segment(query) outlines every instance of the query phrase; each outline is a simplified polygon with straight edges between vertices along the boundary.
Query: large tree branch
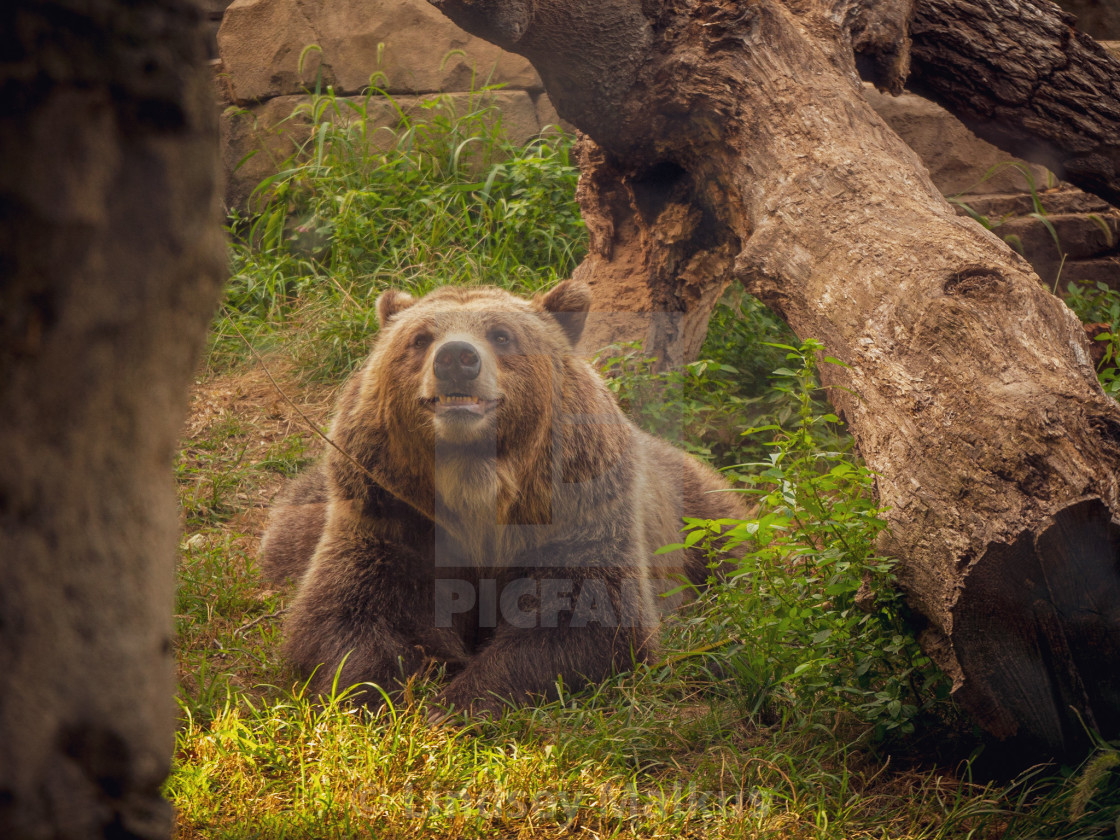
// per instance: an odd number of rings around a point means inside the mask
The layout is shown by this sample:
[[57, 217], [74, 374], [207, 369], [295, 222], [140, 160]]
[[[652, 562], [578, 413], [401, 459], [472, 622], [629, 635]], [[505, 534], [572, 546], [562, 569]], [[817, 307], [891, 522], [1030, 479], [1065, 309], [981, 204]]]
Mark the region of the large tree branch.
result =
[[1074, 18], [1048, 0], [916, 0], [911, 26], [912, 70], [908, 87], [944, 106], [981, 137], [1013, 154], [1048, 167], [1060, 177], [1120, 207], [1120, 62], [1098, 43], [1074, 29]]
[[653, 36], [651, 24], [637, 0], [601, 0], [595, 3], [574, 3], [563, 0], [429, 0], [437, 8], [465, 30], [530, 59], [540, 74], [558, 114], [605, 143], [610, 136], [618, 142], [619, 115], [634, 101], [631, 92], [641, 65], [646, 61]]

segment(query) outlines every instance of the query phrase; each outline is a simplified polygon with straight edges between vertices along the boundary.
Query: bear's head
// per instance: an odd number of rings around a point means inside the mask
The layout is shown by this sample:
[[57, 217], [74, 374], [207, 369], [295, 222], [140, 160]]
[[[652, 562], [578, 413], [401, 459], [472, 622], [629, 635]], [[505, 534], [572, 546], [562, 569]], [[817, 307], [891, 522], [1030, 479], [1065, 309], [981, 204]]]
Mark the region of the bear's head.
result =
[[419, 299], [397, 290], [384, 292], [376, 303], [381, 329], [372, 366], [379, 379], [379, 397], [395, 426], [417, 436], [417, 443], [505, 449], [551, 433], [550, 422], [559, 400], [566, 365], [582, 332], [591, 298], [585, 283], [566, 281], [529, 301], [494, 287], [442, 287]]

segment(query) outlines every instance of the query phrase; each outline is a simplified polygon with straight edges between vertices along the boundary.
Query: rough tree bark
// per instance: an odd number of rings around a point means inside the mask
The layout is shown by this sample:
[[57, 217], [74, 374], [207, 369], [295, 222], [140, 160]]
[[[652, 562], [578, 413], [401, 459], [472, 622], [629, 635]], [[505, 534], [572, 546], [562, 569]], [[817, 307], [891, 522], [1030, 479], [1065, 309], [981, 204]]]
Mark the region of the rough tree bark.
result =
[[1064, 179], [1120, 207], [1120, 61], [1092, 39], [1073, 28], [1075, 18], [1046, 0], [916, 0], [912, 25], [913, 51], [912, 72], [906, 86], [950, 110], [977, 134], [1000, 148], [1045, 166]]
[[[1119, 530], [1111, 519], [1120, 509], [1120, 411], [1098, 386], [1077, 318], [1042, 287], [1027, 263], [981, 226], [957, 216], [933, 186], [918, 159], [871, 110], [861, 94], [854, 52], [882, 87], [898, 90], [907, 74], [909, 2], [828, 0], [431, 0], [465, 29], [530, 58], [561, 115], [584, 131], [580, 197], [593, 251], [576, 272], [592, 283], [598, 309], [661, 315], [645, 333], [648, 345], [672, 360], [690, 355], [702, 337], [710, 300], [734, 278], [783, 315], [799, 335], [817, 337], [851, 368], [828, 366], [827, 383], [877, 481], [892, 529], [884, 548], [900, 558], [902, 584], [926, 622], [925, 645], [953, 680], [957, 696], [990, 732], [1064, 750], [1081, 730], [1071, 706], [1090, 724], [1114, 735], [1120, 722]], [[602, 341], [628, 326], [603, 319], [590, 340]]]
[[225, 272], [216, 178], [216, 124], [201, 15], [189, 0], [9, 0], [0, 7], [0, 382], [0, 836], [7, 838], [167, 837], [172, 815], [159, 790], [170, 765], [174, 729], [172, 632], [173, 574], [178, 525], [170, 463], [187, 403], [187, 390]]

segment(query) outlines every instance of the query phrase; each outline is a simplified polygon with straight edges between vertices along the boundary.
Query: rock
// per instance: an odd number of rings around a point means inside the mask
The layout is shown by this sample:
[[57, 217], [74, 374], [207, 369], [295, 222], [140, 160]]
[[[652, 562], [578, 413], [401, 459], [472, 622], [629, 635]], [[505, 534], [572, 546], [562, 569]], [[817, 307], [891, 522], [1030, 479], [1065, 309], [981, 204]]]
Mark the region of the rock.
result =
[[1021, 166], [1029, 172], [1037, 190], [1057, 185], [1057, 179], [1043, 167], [1021, 161], [976, 136], [946, 110], [924, 98], [906, 93], [896, 97], [881, 93], [869, 85], [864, 85], [864, 91], [870, 104], [889, 125], [919, 156], [925, 164], [935, 185], [946, 195], [1025, 192], [1030, 188]]
[[1071, 283], [1087, 286], [1091, 289], [1095, 288], [1097, 283], [1103, 283], [1116, 291], [1120, 291], [1120, 255], [1115, 255], [1110, 256], [1067, 263], [1062, 272], [1060, 287], [1065, 288]]
[[210, 60], [209, 65], [214, 85], [217, 100], [220, 110], [233, 104], [233, 98], [229, 75], [226, 71], [223, 63], [220, 58]]
[[[244, 104], [284, 95], [302, 94], [314, 88], [318, 80], [334, 87], [336, 94], [359, 94], [373, 83], [389, 92], [413, 94], [468, 90], [499, 83], [515, 89], [539, 91], [543, 86], [528, 61], [463, 32], [423, 0], [338, 0], [329, 4], [306, 4], [297, 0], [236, 0], [227, 8], [218, 36], [219, 51], [230, 78], [235, 102]], [[309, 44], [319, 47], [304, 54]]]
[[221, 165], [225, 183], [224, 188], [225, 205], [229, 209], [257, 211], [261, 208], [258, 202], [250, 202], [251, 193], [265, 178], [277, 172], [281, 163], [296, 151], [309, 135], [309, 121], [292, 115], [298, 105], [309, 100], [305, 96], [286, 96], [274, 98], [249, 109], [233, 106], [226, 109], [219, 120]]
[[1120, 7], [1115, 0], [1057, 0], [1057, 5], [1076, 16], [1076, 28], [1098, 40], [1111, 40], [1120, 39]]
[[1106, 215], [1096, 214], [1091, 218], [1087, 215], [1061, 214], [1046, 214], [1043, 218], [1033, 217], [1013, 218], [995, 228], [998, 234], [1019, 236], [1025, 242], [1039, 242], [1049, 251], [1066, 255], [1068, 259], [1082, 259], [1104, 255], [1116, 248], [1120, 227], [1120, 214], [1115, 212]]
[[546, 93], [540, 93], [536, 98], [535, 102], [537, 121], [542, 128], [549, 126], [559, 126], [571, 133], [575, 133], [575, 128], [561, 118]]
[[[1042, 204], [1047, 214], [1105, 214], [1114, 212], [1114, 208], [1102, 199], [1067, 184], [1060, 184], [1058, 188], [1044, 191], [1038, 194], [1038, 199]], [[1007, 217], [1028, 215], [1034, 211], [1034, 197], [1029, 193], [970, 195], [959, 198], [973, 210], [993, 220], [999, 220]]]

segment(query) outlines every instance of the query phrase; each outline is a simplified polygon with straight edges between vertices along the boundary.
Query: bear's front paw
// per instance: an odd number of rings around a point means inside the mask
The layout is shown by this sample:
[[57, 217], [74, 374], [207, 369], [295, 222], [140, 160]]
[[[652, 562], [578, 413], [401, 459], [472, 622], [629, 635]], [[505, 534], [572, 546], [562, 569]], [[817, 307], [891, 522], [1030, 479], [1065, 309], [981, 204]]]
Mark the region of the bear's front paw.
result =
[[474, 696], [469, 692], [457, 690], [455, 686], [450, 686], [432, 699], [427, 716], [428, 723], [433, 725], [442, 724], [456, 718], [478, 719], [499, 717], [506, 706], [498, 697], [491, 695], [483, 697]]

